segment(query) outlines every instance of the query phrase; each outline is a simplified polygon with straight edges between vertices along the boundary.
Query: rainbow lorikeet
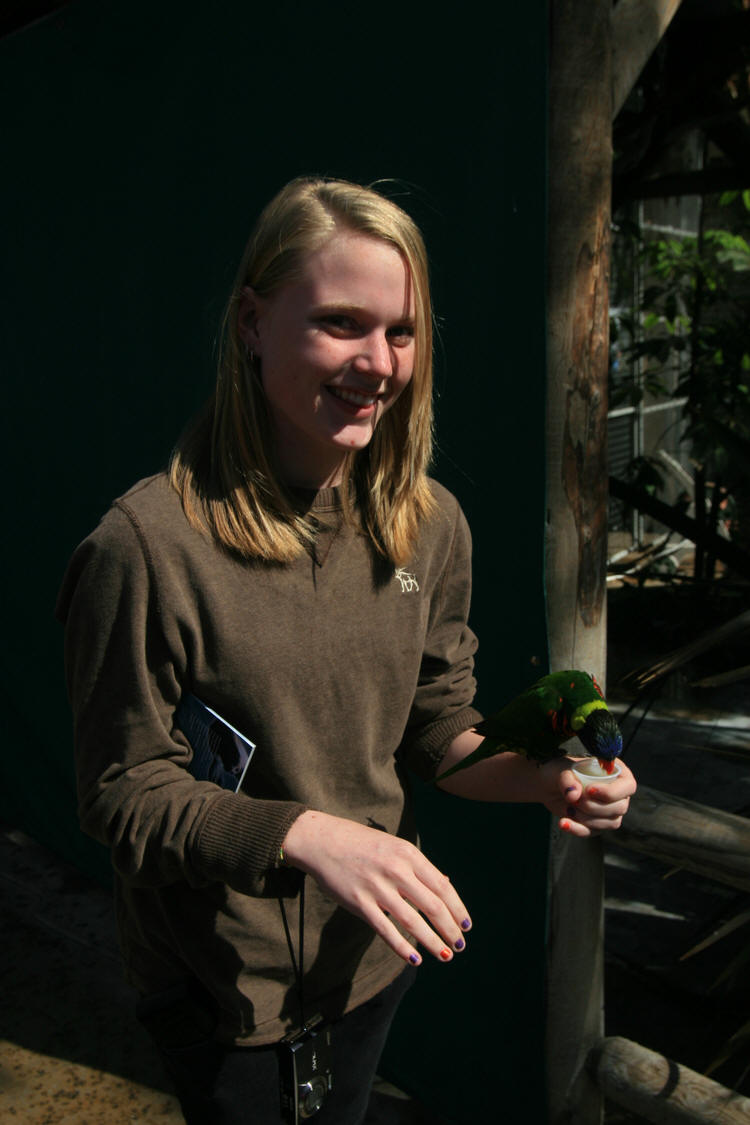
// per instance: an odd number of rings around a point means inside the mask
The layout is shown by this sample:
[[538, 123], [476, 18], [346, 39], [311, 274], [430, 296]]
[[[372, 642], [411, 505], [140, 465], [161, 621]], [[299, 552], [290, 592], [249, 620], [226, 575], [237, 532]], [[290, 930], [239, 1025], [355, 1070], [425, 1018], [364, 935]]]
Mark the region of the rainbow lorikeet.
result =
[[596, 757], [604, 770], [609, 774], [614, 770], [615, 760], [622, 752], [622, 736], [616, 721], [608, 709], [601, 690], [593, 677], [581, 671], [565, 670], [545, 676], [489, 717], [472, 728], [486, 737], [477, 749], [460, 762], [436, 777], [436, 782], [489, 757], [504, 751], [513, 751], [541, 764], [564, 754], [561, 745], [577, 735], [590, 756]]

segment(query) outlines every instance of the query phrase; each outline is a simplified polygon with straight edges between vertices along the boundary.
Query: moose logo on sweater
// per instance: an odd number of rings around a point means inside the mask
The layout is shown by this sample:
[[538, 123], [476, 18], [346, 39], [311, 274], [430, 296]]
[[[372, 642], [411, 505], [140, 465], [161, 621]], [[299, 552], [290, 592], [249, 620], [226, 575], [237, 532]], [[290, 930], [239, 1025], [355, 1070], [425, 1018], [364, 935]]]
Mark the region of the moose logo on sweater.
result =
[[401, 592], [406, 593], [419, 592], [419, 585], [416, 576], [406, 571], [402, 568], [398, 568], [395, 573], [395, 577], [401, 584]]

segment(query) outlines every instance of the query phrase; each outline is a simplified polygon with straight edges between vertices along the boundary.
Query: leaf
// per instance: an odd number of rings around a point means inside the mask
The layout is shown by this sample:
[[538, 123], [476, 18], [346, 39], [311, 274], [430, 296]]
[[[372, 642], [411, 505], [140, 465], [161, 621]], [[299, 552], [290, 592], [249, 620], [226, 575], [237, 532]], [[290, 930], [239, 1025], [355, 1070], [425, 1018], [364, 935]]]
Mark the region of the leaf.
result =
[[741, 271], [750, 270], [750, 246], [743, 237], [725, 230], [711, 230], [705, 232], [705, 239], [714, 244], [717, 258], [720, 262], [730, 265], [734, 270]]

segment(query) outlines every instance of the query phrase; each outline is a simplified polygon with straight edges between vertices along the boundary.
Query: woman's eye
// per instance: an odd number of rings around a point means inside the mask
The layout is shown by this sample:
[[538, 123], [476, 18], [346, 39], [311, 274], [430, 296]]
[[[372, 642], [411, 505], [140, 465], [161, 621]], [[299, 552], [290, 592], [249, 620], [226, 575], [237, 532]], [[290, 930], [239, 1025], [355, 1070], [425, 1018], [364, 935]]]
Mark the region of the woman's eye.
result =
[[357, 330], [357, 323], [351, 316], [344, 314], [327, 314], [321, 318], [320, 323], [327, 327], [344, 332], [352, 332]]
[[414, 328], [409, 325], [399, 325], [388, 330], [388, 337], [391, 343], [396, 346], [405, 346], [413, 341], [414, 337]]

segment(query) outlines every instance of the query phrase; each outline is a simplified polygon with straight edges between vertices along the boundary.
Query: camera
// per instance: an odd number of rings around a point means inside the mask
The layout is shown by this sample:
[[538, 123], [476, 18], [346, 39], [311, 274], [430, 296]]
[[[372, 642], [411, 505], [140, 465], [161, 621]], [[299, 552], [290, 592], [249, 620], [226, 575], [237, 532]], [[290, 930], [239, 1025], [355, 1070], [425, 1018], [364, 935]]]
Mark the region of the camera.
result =
[[308, 1022], [301, 1032], [293, 1033], [282, 1039], [279, 1046], [281, 1110], [285, 1120], [293, 1125], [312, 1116], [321, 1109], [333, 1084], [331, 1065], [331, 1031], [319, 1015]]

